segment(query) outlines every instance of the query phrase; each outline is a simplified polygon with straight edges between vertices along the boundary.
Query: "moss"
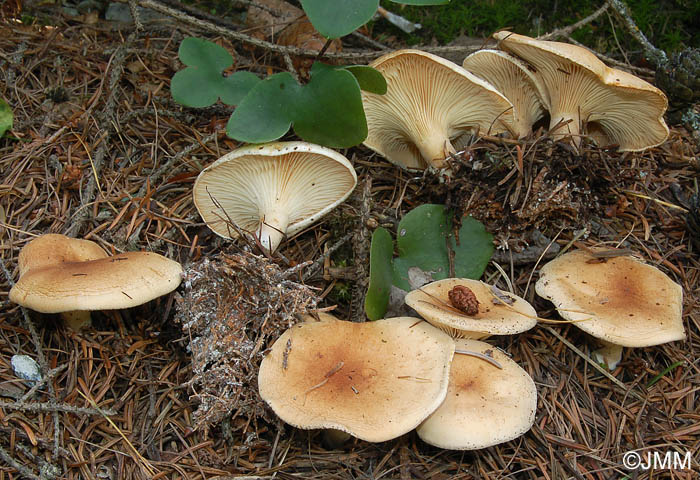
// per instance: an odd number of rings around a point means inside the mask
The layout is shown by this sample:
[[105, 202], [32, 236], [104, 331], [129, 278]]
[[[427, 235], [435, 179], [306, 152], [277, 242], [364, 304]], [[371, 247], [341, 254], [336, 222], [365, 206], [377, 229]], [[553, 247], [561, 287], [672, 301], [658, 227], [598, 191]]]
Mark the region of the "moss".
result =
[[[447, 5], [428, 7], [403, 7], [388, 0], [382, 0], [382, 5], [389, 10], [399, 14], [414, 22], [421, 23], [424, 28], [412, 34], [406, 34], [385, 22], [377, 22], [374, 30], [394, 35], [410, 44], [436, 42], [444, 45], [461, 35], [485, 38], [498, 29], [508, 28], [518, 33], [535, 36], [572, 24], [595, 11], [601, 5], [579, 0], [562, 1], [554, 3], [542, 0], [472, 0], [453, 0]], [[694, 22], [700, 15], [700, 2], [689, 0], [629, 0], [628, 4], [639, 27], [656, 46], [671, 52], [700, 44], [699, 27]], [[627, 35], [620, 35], [621, 27], [615, 22], [615, 33], [606, 16], [602, 16], [597, 21], [574, 32], [573, 38], [601, 51], [620, 52], [615, 37], [626, 52], [640, 50]]]

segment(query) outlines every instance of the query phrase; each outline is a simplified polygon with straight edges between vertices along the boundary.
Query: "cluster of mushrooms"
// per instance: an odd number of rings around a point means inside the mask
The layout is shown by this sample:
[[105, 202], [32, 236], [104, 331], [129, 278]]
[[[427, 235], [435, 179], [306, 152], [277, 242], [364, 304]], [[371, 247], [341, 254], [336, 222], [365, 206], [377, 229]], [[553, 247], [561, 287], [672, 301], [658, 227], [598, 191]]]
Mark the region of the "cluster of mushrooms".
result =
[[562, 140], [569, 136], [575, 146], [584, 134], [602, 146], [616, 145], [620, 151], [639, 151], [661, 144], [669, 134], [663, 116], [669, 101], [659, 89], [629, 73], [608, 67], [587, 49], [570, 44], [539, 40], [502, 30], [494, 35], [501, 50], [484, 49], [467, 56], [461, 67], [440, 57], [416, 50], [399, 50], [379, 58], [369, 65], [382, 72], [387, 81], [388, 89], [385, 95], [362, 92], [369, 132], [365, 144], [392, 162], [405, 168], [445, 167], [447, 158], [468, 140], [470, 134], [508, 134], [515, 138], [527, 137], [535, 123], [548, 113], [551, 139]]
[[[366, 323], [351, 323], [322, 313], [290, 328], [275, 342], [261, 364], [258, 379], [260, 395], [284, 422], [303, 429], [328, 429], [372, 442], [387, 441], [415, 429], [419, 437], [427, 443], [444, 449], [467, 450], [479, 449], [509, 441], [527, 432], [535, 420], [538, 393], [533, 379], [506, 354], [483, 340], [492, 335], [515, 335], [536, 326], [538, 319], [535, 309], [524, 299], [477, 280], [450, 278], [430, 283], [407, 294], [404, 301], [422, 317], [394, 317]], [[682, 318], [682, 288], [658, 269], [613, 249], [572, 250], [543, 266], [535, 292], [553, 302], [560, 315], [604, 343], [598, 359], [614, 369], [624, 347], [650, 346], [686, 338]]]
[[[350, 323], [322, 313], [290, 328], [274, 343], [259, 368], [259, 389], [261, 396], [284, 421], [301, 428], [320, 428], [343, 432], [368, 441], [386, 441], [415, 429], [424, 442], [450, 449], [478, 449], [510, 440], [528, 431], [535, 419], [537, 389], [529, 375], [503, 352], [483, 341], [488, 336], [517, 334], [536, 326], [538, 315], [526, 300], [476, 280], [452, 278], [431, 283], [409, 293], [404, 301], [429, 323], [413, 317], [390, 318], [366, 323]], [[518, 139], [529, 135], [535, 123], [549, 113], [551, 137], [579, 142], [581, 135], [588, 135], [601, 145], [615, 145], [622, 151], [637, 151], [663, 143], [669, 132], [662, 118], [668, 102], [661, 91], [634, 76], [605, 66], [591, 52], [573, 45], [536, 40], [507, 32], [495, 33], [501, 50], [481, 50], [467, 57], [462, 67], [428, 53], [404, 49], [381, 57], [371, 64], [385, 76], [388, 88], [385, 96], [362, 92], [369, 133], [364, 144], [403, 168], [443, 168], [465, 136], [477, 134], [508, 134]], [[265, 251], [274, 252], [286, 237], [302, 231], [345, 200], [356, 186], [357, 176], [351, 163], [337, 151], [304, 142], [278, 142], [240, 148], [219, 159], [200, 173], [193, 188], [194, 205], [210, 228], [225, 239], [248, 235]], [[624, 347], [650, 346], [685, 338], [682, 316], [682, 288], [659, 270], [613, 250], [592, 249], [567, 252], [542, 268], [535, 292], [553, 303], [561, 317], [601, 340], [599, 360], [614, 369]], [[176, 289], [182, 279], [182, 266], [155, 253], [132, 252], [110, 256], [96, 243], [49, 234], [35, 239], [24, 247], [19, 256], [20, 279], [10, 292], [10, 300], [42, 313], [63, 313], [71, 327], [79, 328], [89, 322], [89, 311], [133, 307]]]
[[[482, 340], [490, 336], [516, 334], [532, 328], [539, 319], [533, 307], [522, 298], [475, 280], [446, 278], [409, 293], [404, 301], [429, 323], [413, 317], [390, 318], [368, 323], [350, 323], [322, 313], [290, 328], [272, 345], [259, 370], [259, 394], [285, 422], [300, 428], [341, 432], [369, 441], [386, 441], [414, 429], [425, 442], [448, 449], [478, 449], [508, 441], [526, 432], [534, 422], [537, 401], [534, 381], [507, 355]], [[364, 144], [400, 167], [411, 169], [446, 168], [447, 158], [473, 134], [528, 136], [535, 123], [549, 114], [551, 138], [578, 144], [584, 134], [602, 146], [615, 146], [622, 151], [639, 151], [662, 143], [669, 134], [663, 116], [668, 103], [662, 91], [628, 73], [607, 67], [586, 49], [567, 44], [536, 40], [507, 32], [495, 33], [501, 50], [481, 50], [467, 57], [462, 67], [428, 53], [405, 49], [381, 57], [371, 64], [388, 82], [385, 96], [362, 92], [369, 133]], [[241, 148], [229, 153], [201, 172], [194, 185], [194, 202], [203, 219], [217, 234], [230, 239], [247, 233], [265, 250], [272, 253], [287, 236], [297, 233], [346, 200], [358, 180], [350, 161], [335, 151], [303, 142], [279, 142]], [[612, 369], [620, 359], [622, 347], [649, 346], [684, 338], [681, 288], [659, 270], [613, 250], [591, 250], [566, 253], [543, 267], [535, 292], [553, 302], [562, 318], [598, 338], [604, 346], [595, 357]]]

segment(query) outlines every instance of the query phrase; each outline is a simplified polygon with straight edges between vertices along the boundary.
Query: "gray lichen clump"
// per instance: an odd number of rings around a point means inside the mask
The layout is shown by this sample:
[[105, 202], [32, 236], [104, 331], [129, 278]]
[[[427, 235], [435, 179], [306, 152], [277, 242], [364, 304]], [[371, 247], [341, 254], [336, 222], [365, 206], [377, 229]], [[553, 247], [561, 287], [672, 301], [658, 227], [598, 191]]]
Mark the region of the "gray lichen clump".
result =
[[246, 253], [222, 254], [213, 259], [206, 258], [190, 266], [186, 271], [184, 295], [178, 299], [176, 317], [190, 341], [188, 348], [192, 353], [193, 375], [190, 384], [195, 392], [194, 396], [200, 403], [194, 415], [196, 425], [201, 428], [220, 421], [234, 412], [247, 420], [262, 417], [270, 421], [274, 418], [258, 395], [257, 374], [265, 349], [288, 328], [297, 322], [297, 316], [315, 308], [317, 299], [311, 288], [293, 281], [294, 270], [285, 271], [264, 257]]

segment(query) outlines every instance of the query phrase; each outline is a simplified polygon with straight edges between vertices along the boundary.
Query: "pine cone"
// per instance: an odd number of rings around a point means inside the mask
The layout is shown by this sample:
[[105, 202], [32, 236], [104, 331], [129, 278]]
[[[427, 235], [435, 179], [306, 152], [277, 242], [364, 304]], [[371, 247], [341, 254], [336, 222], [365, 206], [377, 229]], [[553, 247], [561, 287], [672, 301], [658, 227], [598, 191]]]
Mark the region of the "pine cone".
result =
[[664, 65], [658, 68], [656, 72], [655, 78], [657, 86], [663, 90], [668, 97], [671, 110], [684, 109], [700, 100], [700, 49], [696, 48], [689, 48], [671, 56], [670, 60]]

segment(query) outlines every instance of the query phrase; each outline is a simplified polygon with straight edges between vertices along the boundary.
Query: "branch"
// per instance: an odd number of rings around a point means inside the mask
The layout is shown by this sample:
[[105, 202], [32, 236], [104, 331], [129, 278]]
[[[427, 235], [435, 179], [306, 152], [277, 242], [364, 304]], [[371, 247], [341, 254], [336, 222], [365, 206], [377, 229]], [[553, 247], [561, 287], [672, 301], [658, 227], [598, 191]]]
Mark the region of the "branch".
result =
[[539, 40], [547, 40], [557, 38], [566, 37], [579, 28], [590, 23], [606, 12], [610, 4], [606, 2], [606, 3], [593, 13], [581, 20], [573, 24], [553, 31], [536, 38]]
[[[137, 0], [140, 6], [151, 9], [160, 13], [171, 17], [183, 23], [217, 34], [235, 41], [249, 44], [282, 55], [286, 54], [305, 57], [314, 57], [318, 56], [318, 51], [289, 46], [283, 46], [255, 38], [245, 34], [228, 29], [205, 20], [200, 19], [176, 9], [163, 4], [157, 0]], [[393, 51], [392, 48], [368, 52], [348, 52], [326, 53], [324, 57], [353, 61], [372, 59]], [[446, 46], [442, 47], [415, 47], [420, 50], [440, 55], [451, 53], [470, 53], [478, 49], [478, 46]]]
[[652, 44], [641, 31], [633, 19], [629, 10], [624, 2], [620, 0], [608, 0], [608, 4], [613, 10], [616, 15], [621, 21], [628, 32], [633, 37], [642, 45], [647, 59], [651, 61], [657, 69], [668, 62], [668, 58], [665, 52], [659, 49]]

